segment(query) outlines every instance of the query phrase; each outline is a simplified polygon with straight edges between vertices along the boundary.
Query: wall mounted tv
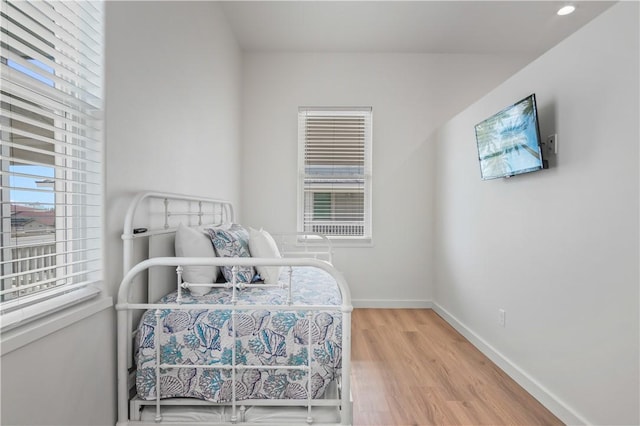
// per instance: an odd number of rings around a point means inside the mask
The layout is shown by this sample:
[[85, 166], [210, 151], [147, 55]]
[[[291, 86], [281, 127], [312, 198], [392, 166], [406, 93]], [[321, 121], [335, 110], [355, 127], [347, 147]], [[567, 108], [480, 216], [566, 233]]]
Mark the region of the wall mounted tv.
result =
[[531, 95], [506, 108], [476, 125], [475, 132], [482, 179], [485, 180], [511, 176], [540, 170], [544, 168], [542, 153], [535, 94]]

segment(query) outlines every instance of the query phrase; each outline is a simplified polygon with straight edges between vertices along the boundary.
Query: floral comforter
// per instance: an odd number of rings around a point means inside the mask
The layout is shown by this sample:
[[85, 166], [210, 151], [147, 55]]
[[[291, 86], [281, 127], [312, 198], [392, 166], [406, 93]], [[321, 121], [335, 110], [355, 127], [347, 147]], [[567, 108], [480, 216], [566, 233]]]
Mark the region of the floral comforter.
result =
[[[268, 311], [252, 309], [250, 305], [267, 304], [286, 305], [287, 289], [254, 287], [237, 291], [238, 305], [244, 310], [236, 312], [236, 365], [262, 365], [264, 369], [239, 369], [236, 376], [236, 399], [306, 399], [309, 379], [312, 399], [322, 397], [327, 386], [340, 373], [342, 332], [341, 311], [314, 311], [310, 318], [305, 311]], [[194, 304], [193, 310], [162, 310], [160, 316], [164, 330], [160, 336], [161, 363], [196, 365], [231, 364], [234, 334], [230, 310], [198, 310], [197, 303], [218, 304], [231, 304], [232, 290], [216, 288], [204, 296], [191, 296], [188, 290], [183, 291], [183, 304]], [[215, 369], [171, 368], [161, 370], [160, 385], [160, 398], [179, 397], [190, 397], [223, 403], [232, 399], [231, 370]], [[327, 272], [311, 267], [294, 267], [293, 271], [292, 302], [297, 304], [341, 305], [340, 293], [334, 279]], [[146, 311], [138, 327], [136, 384], [138, 396], [144, 399], [155, 399], [156, 393], [154, 330], [156, 322], [155, 311]], [[308, 353], [309, 319], [311, 323], [312, 372], [310, 379], [304, 370], [279, 370], [277, 366], [307, 365]], [[177, 296], [175, 292], [163, 297], [162, 303], [174, 303]], [[284, 271], [280, 279], [289, 279]]]

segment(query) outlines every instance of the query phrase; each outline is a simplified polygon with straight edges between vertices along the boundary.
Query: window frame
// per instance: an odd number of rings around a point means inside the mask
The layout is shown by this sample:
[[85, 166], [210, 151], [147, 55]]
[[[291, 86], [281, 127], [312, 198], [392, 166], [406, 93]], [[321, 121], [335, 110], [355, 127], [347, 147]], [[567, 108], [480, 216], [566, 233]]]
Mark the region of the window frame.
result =
[[[312, 201], [310, 206], [306, 206], [305, 192], [309, 192], [304, 179], [309, 177], [306, 172], [305, 152], [306, 144], [305, 131], [306, 123], [305, 114], [330, 115], [334, 113], [348, 115], [364, 116], [365, 121], [363, 142], [364, 146], [364, 159], [362, 179], [363, 207], [362, 220], [363, 234], [355, 236], [351, 235], [334, 235], [326, 234], [325, 236], [338, 246], [373, 246], [372, 213], [372, 203], [373, 127], [373, 107], [298, 107], [298, 178], [297, 201], [297, 232], [302, 233], [314, 232], [305, 229], [305, 214], [315, 216], [315, 205]], [[331, 210], [335, 209], [335, 202], [337, 191], [328, 191], [324, 189], [320, 189], [312, 193], [317, 194], [325, 193], [330, 194]]]
[[[21, 144], [12, 140], [13, 105], [29, 103], [33, 105], [28, 111], [38, 117], [37, 107], [58, 118], [49, 123], [41, 119], [33, 121], [34, 125], [43, 125], [54, 133], [51, 139], [54, 175], [51, 179], [54, 210], [54, 252], [46, 255], [38, 254], [35, 258], [50, 257], [60, 259], [61, 263], [53, 263], [54, 277], [48, 289], [0, 303], [0, 325], [3, 354], [113, 305], [110, 298], [104, 296], [104, 156], [104, 1], [60, 3], [46, 0], [33, 4], [14, 5], [5, 0], [1, 0], [3, 40], [12, 49], [2, 53], [2, 79], [15, 84], [16, 89], [7, 89], [7, 114], [2, 113], [2, 140], [19, 149]], [[2, 143], [1, 185], [2, 216], [1, 220], [3, 263], [18, 262], [4, 251], [14, 249], [5, 244], [6, 236], [11, 234], [12, 188], [10, 177], [17, 174], [10, 169], [11, 163], [25, 158], [12, 152], [12, 148]], [[65, 46], [69, 41], [92, 44], [91, 59], [85, 59], [83, 50], [66, 50], [75, 57], [66, 57], [66, 53], [55, 51], [57, 44]], [[37, 71], [30, 75], [26, 66], [11, 66], [12, 57], [21, 62], [31, 62]], [[27, 100], [22, 94], [28, 91], [35, 97], [50, 97], [47, 104]], [[10, 267], [0, 274], [4, 286], [13, 274], [14, 267]], [[77, 108], [86, 118], [79, 118], [67, 108]], [[91, 78], [83, 75], [89, 62]], [[90, 139], [97, 144], [88, 148], [85, 142]], [[77, 268], [81, 263], [91, 263], [91, 267]], [[74, 28], [81, 28], [74, 37], [70, 31]], [[96, 164], [89, 168], [84, 166], [88, 160]], [[95, 151], [90, 155], [76, 153], [89, 150]], [[27, 151], [39, 152], [26, 143]], [[49, 63], [39, 65], [38, 56]], [[38, 72], [44, 72], [46, 82]], [[94, 175], [91, 179], [86, 178], [87, 173]], [[48, 12], [60, 19], [55, 21]], [[51, 97], [52, 91], [56, 91], [56, 97]], [[35, 269], [31, 265], [26, 273]], [[29, 77], [41, 82], [29, 81]], [[44, 50], [36, 48], [38, 43]]]

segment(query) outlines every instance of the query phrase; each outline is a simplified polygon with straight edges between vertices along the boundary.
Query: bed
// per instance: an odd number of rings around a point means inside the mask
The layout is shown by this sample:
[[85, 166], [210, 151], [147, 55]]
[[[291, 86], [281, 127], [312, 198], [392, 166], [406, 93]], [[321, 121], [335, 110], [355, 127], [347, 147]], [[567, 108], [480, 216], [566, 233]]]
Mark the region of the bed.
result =
[[345, 278], [331, 265], [331, 245], [329, 240], [317, 234], [272, 235], [263, 230], [247, 230], [235, 222], [233, 207], [229, 202], [203, 197], [151, 192], [135, 195], [127, 211], [123, 235], [123, 277], [118, 294], [118, 425], [167, 424], [322, 424], [347, 425], [352, 423], [352, 405], [350, 389], [351, 299]]

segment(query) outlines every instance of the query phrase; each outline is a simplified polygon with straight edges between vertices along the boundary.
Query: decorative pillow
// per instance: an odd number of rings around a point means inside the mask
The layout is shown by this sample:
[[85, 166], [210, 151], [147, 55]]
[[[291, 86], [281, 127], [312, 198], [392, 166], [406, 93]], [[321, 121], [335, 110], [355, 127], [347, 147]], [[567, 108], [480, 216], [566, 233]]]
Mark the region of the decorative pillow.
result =
[[[230, 226], [211, 228], [207, 230], [210, 236], [213, 246], [218, 257], [250, 257], [249, 242], [249, 235], [246, 229], [236, 223]], [[256, 275], [254, 267], [238, 267], [237, 278], [237, 282], [251, 283]], [[233, 278], [232, 270], [232, 266], [221, 266], [223, 275], [228, 282], [231, 282]]]
[[[274, 239], [269, 233], [261, 228], [260, 231], [249, 227], [249, 246], [250, 252], [253, 257], [270, 258], [281, 258], [280, 252]], [[277, 284], [282, 268], [278, 266], [257, 266], [256, 268], [258, 273], [263, 280], [265, 284]]]
[[[175, 248], [176, 256], [181, 257], [215, 257], [214, 249], [208, 237], [200, 231], [180, 224], [177, 229], [175, 237]], [[218, 266], [185, 266], [183, 269], [183, 280], [190, 283], [215, 283], [218, 273]], [[194, 287], [189, 289], [191, 293], [197, 296], [204, 295], [212, 289], [208, 287]]]

